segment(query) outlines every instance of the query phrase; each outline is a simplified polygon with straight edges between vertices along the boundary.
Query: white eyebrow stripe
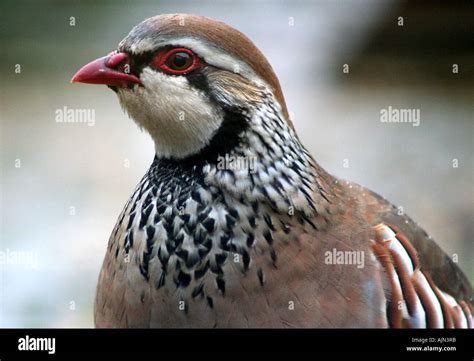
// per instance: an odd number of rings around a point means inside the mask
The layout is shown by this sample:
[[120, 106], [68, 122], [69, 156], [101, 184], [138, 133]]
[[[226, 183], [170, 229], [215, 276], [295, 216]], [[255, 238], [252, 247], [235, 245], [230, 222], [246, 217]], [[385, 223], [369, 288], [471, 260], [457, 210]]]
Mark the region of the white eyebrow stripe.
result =
[[[130, 50], [133, 54], [139, 54], [147, 52], [152, 51], [155, 49], [155, 42], [153, 39], [149, 38], [144, 38], [139, 41], [138, 42], [131, 45]], [[126, 38], [119, 43], [119, 48], [123, 46]]]
[[160, 47], [169, 46], [179, 46], [190, 49], [204, 59], [208, 64], [236, 73], [240, 74], [246, 78], [255, 82], [255, 83], [265, 85], [268, 89], [268, 85], [253, 71], [253, 69], [244, 62], [227, 53], [223, 50], [205, 41], [191, 37], [180, 37], [180, 38], [157, 41], [149, 38], [145, 38], [136, 43], [131, 45], [130, 50], [133, 54], [138, 54], [154, 50]]

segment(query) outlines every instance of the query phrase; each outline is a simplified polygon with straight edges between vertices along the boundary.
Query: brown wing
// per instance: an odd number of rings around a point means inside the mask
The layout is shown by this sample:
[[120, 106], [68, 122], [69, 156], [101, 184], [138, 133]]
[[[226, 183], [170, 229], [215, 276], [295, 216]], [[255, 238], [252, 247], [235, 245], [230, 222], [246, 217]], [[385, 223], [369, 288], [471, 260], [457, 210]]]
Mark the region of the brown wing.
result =
[[[375, 239], [371, 241], [374, 252], [385, 270], [388, 282], [387, 293], [387, 316], [390, 327], [398, 328], [402, 327], [417, 328], [421, 327], [438, 328], [442, 327], [451, 328], [473, 328], [472, 304], [465, 297], [470, 290], [470, 286], [465, 277], [460, 270], [442, 251], [432, 240], [430, 249], [428, 240], [421, 244], [424, 254], [396, 226], [385, 223], [380, 223], [374, 227]], [[458, 286], [450, 285], [450, 289], [458, 292], [450, 294], [447, 288], [439, 288], [438, 281], [444, 284], [449, 280]], [[442, 278], [439, 278], [440, 270], [446, 271]], [[436, 265], [435, 261], [439, 262], [441, 257], [443, 262]], [[429, 269], [423, 268], [425, 263]], [[426, 261], [421, 260], [422, 254]], [[416, 242], [420, 245], [420, 241]]]
[[384, 222], [391, 224], [398, 228], [410, 240], [417, 252], [418, 257], [424, 271], [428, 273], [438, 286], [441, 289], [459, 299], [472, 302], [474, 298], [472, 286], [463, 272], [460, 268], [428, 235], [424, 230], [407, 217], [398, 217], [392, 213], [384, 217]]

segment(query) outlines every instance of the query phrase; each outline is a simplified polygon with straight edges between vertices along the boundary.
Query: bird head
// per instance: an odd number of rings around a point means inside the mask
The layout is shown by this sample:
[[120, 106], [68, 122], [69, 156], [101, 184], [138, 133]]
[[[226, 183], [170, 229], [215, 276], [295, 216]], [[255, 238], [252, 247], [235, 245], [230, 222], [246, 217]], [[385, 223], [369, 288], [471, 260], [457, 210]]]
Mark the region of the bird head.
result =
[[135, 26], [119, 44], [117, 50], [84, 66], [72, 77], [72, 82], [76, 82], [107, 85], [116, 92], [123, 108], [140, 126], [149, 132], [155, 143], [157, 156], [163, 158], [184, 159], [204, 153], [221, 153], [239, 142], [239, 136], [249, 125], [250, 120], [264, 102], [269, 103], [281, 119], [289, 123], [287, 109], [279, 82], [271, 66], [257, 47], [242, 33], [223, 23], [205, 17], [181, 14], [171, 14], [152, 17]]

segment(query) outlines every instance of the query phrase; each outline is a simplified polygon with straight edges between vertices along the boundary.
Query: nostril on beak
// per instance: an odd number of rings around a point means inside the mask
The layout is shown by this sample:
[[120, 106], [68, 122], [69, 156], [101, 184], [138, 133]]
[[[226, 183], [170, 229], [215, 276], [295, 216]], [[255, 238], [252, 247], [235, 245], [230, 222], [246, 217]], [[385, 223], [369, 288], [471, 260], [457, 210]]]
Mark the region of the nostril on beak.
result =
[[120, 53], [116, 51], [115, 51], [110, 54], [109, 53], [109, 58], [105, 61], [105, 65], [109, 68], [126, 74], [136, 75], [138, 75], [133, 72], [132, 71], [130, 63], [128, 54], [124, 53]]
[[110, 68], [115, 68], [127, 60], [128, 60], [128, 54], [124, 53], [121, 53], [113, 52], [108, 56], [110, 57], [106, 60], [105, 65]]

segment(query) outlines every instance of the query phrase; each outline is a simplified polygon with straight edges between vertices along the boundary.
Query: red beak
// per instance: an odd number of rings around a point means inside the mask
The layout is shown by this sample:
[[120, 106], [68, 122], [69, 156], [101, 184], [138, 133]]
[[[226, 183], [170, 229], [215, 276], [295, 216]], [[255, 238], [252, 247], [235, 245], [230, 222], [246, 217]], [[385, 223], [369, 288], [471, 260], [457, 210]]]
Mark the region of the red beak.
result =
[[[127, 72], [130, 67], [125, 66], [128, 62], [128, 54], [116, 52], [112, 52], [112, 53], [104, 57], [95, 60], [85, 65], [75, 74], [71, 80], [71, 84], [76, 82], [93, 84], [102, 84], [111, 86], [126, 87], [132, 84], [141, 84], [139, 78], [134, 75]], [[124, 68], [121, 71], [120, 68]]]

